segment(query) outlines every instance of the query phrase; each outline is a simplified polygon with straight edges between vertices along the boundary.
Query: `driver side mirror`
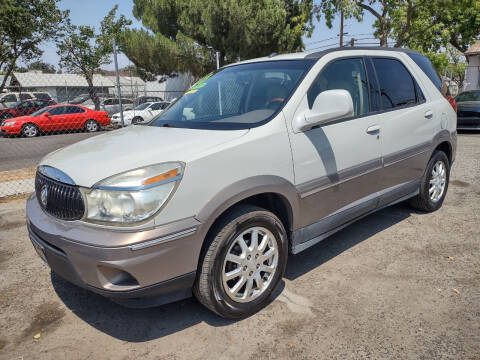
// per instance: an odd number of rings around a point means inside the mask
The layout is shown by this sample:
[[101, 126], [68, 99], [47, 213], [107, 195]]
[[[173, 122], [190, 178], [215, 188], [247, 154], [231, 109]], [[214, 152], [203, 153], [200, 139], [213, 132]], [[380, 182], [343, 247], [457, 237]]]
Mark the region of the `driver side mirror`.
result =
[[293, 126], [296, 131], [306, 131], [315, 126], [322, 125], [340, 119], [352, 116], [354, 115], [353, 101], [351, 95], [347, 90], [341, 89], [322, 91], [316, 98], [311, 109], [309, 109], [299, 116], [294, 119]]
[[51, 115], [48, 111], [44, 113], [45, 118], [46, 117], [50, 117]]

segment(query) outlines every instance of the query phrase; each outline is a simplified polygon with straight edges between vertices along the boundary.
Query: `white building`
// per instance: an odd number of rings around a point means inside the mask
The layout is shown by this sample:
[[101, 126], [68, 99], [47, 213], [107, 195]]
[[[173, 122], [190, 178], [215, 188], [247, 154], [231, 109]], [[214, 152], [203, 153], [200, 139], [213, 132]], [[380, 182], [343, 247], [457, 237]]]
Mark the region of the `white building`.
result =
[[471, 46], [464, 54], [468, 62], [468, 66], [466, 70], [463, 91], [472, 90], [476, 90], [480, 89], [480, 40], [479, 40]]
[[[24, 72], [26, 73], [14, 72], [10, 80], [7, 84], [7, 88], [11, 91], [25, 91], [48, 92], [57, 102], [66, 102], [81, 94], [87, 94], [89, 90], [87, 81], [83, 76], [76, 74], [49, 74], [38, 71]], [[122, 96], [129, 97], [134, 97], [144, 95], [145, 82], [138, 77], [120, 76], [120, 84]], [[115, 76], [106, 76], [99, 74], [93, 75], [93, 85], [97, 93], [108, 93], [115, 97], [117, 93], [116, 80]]]

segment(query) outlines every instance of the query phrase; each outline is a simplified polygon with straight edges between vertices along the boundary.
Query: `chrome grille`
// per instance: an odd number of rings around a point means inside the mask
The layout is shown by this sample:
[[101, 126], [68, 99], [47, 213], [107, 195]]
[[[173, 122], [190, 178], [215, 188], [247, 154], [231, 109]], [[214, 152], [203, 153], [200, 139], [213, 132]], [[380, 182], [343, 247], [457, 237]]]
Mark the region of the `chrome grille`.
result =
[[35, 189], [37, 199], [40, 205], [45, 211], [53, 216], [63, 220], [77, 220], [82, 218], [85, 210], [83, 199], [78, 187], [78, 186], [66, 184], [47, 177], [37, 171], [35, 179]]

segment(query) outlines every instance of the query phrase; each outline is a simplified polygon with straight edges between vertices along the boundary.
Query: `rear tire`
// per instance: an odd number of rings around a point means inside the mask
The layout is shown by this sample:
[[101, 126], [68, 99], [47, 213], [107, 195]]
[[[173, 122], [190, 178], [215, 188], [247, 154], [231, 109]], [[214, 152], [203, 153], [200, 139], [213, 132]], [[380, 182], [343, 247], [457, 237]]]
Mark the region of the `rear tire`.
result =
[[442, 205], [446, 195], [449, 183], [450, 165], [448, 158], [444, 152], [435, 150], [428, 164], [420, 185], [419, 194], [408, 201], [412, 207], [418, 210], [429, 212], [437, 211]]
[[193, 291], [198, 300], [210, 310], [223, 317], [232, 319], [245, 317], [264, 307], [270, 300], [272, 295], [279, 285], [284, 274], [288, 255], [288, 243], [286, 231], [280, 219], [274, 214], [260, 207], [249, 205], [240, 205], [231, 210], [217, 222], [206, 240], [208, 245], [203, 250]]
[[97, 121], [93, 120], [87, 120], [84, 125], [84, 127], [85, 131], [90, 132], [94, 132], [99, 131], [100, 127], [100, 126]]
[[27, 123], [22, 126], [22, 128], [21, 132], [23, 136], [28, 137], [30, 138], [35, 137], [39, 134], [39, 130], [37, 126], [36, 125], [31, 123]]

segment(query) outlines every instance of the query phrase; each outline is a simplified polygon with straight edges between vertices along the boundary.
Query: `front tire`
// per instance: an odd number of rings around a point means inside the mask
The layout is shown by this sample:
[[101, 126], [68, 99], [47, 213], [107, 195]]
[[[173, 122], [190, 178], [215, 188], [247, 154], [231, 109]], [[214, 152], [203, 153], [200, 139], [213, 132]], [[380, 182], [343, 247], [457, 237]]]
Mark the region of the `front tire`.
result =
[[84, 127], [87, 132], [94, 132], [99, 131], [100, 127], [97, 121], [93, 120], [87, 120], [85, 123]]
[[39, 131], [38, 127], [34, 124], [30, 123], [24, 124], [21, 131], [23, 136], [28, 137], [30, 138], [35, 137], [38, 135]]
[[415, 209], [427, 212], [432, 212], [438, 210], [442, 205], [446, 195], [449, 183], [450, 165], [447, 155], [442, 151], [435, 150], [428, 164], [419, 189], [419, 194], [410, 200], [410, 205]]
[[249, 205], [241, 205], [233, 209], [216, 224], [207, 239], [208, 246], [204, 250], [198, 271], [197, 279], [193, 291], [198, 300], [210, 310], [225, 318], [235, 319], [247, 316], [257, 311], [265, 306], [280, 283], [285, 271], [288, 253], [288, 243], [286, 231], [280, 219], [274, 214], [260, 207]]
[[131, 122], [133, 126], [134, 125], [135, 125], [143, 122], [143, 118], [139, 116], [137, 116], [133, 118]]

